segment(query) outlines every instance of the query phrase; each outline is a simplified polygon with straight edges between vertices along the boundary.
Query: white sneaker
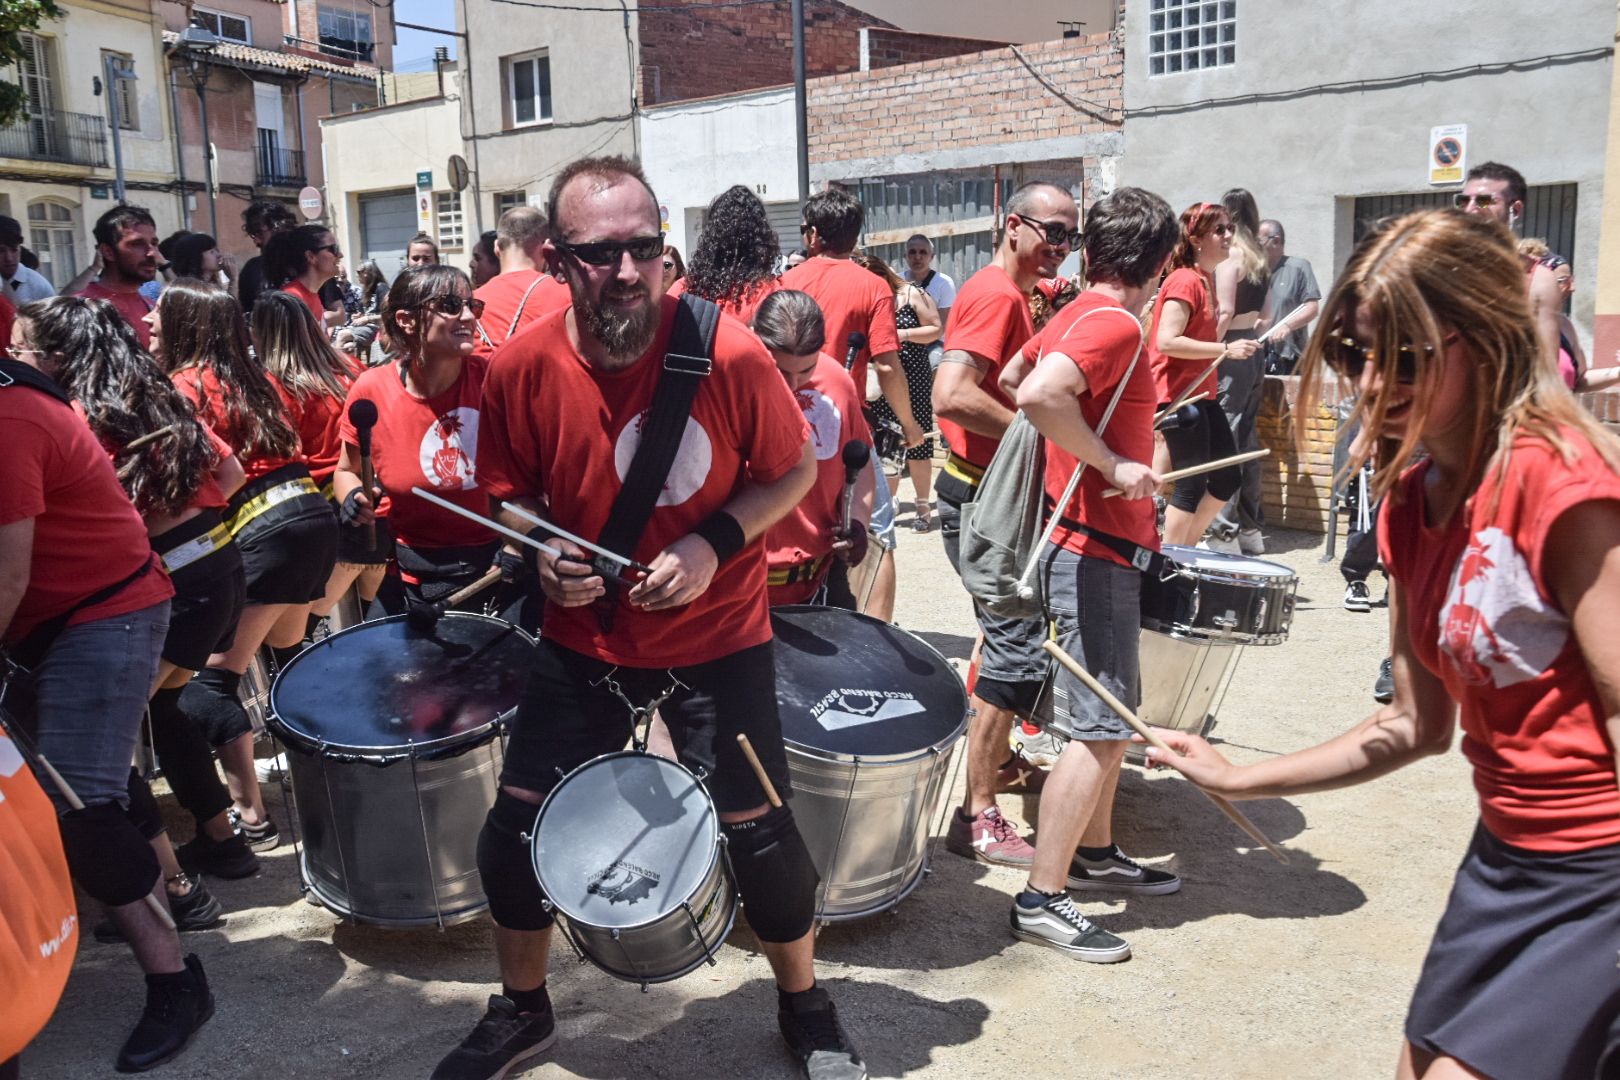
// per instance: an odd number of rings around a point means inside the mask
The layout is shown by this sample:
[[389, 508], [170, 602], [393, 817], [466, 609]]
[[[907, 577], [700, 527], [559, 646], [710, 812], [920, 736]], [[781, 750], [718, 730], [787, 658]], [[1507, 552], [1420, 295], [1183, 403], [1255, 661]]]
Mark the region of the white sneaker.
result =
[[1118, 962], [1130, 958], [1130, 946], [1126, 941], [1100, 928], [1083, 916], [1066, 892], [1047, 898], [1037, 893], [1023, 892], [1015, 899], [1009, 918], [1012, 934], [1021, 940], [1061, 951], [1079, 960], [1096, 963]]
[[1368, 612], [1371, 607], [1370, 591], [1365, 581], [1355, 581], [1348, 584], [1344, 598], [1343, 605], [1346, 610], [1357, 612]]
[[1259, 529], [1244, 529], [1237, 535], [1241, 554], [1247, 556], [1259, 556], [1265, 553], [1264, 537]]
[[1223, 537], [1212, 532], [1197, 546], [1211, 551], [1233, 555], [1239, 555], [1243, 554], [1238, 536]]
[[255, 774], [260, 783], [268, 783], [280, 779], [286, 771], [286, 756], [283, 752], [267, 758], [260, 758], [255, 760]]

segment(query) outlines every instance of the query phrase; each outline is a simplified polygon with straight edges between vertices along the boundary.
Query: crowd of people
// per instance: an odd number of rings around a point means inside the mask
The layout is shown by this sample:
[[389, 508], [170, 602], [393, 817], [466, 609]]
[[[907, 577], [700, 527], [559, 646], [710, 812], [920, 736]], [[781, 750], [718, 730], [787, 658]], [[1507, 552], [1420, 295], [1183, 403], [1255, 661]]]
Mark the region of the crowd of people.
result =
[[[1178, 876], [1135, 860], [1114, 840], [1114, 798], [1131, 729], [1112, 704], [1047, 656], [1053, 641], [1128, 709], [1140, 704], [1143, 578], [1167, 572], [1165, 545], [1264, 554], [1258, 473], [1228, 464], [1165, 484], [1166, 472], [1216, 464], [1253, 445], [1263, 375], [1298, 372], [1310, 401], [1330, 374], [1353, 395], [1348, 470], [1365, 476], [1353, 590], [1380, 560], [1392, 582], [1388, 701], [1355, 730], [1317, 747], [1238, 768], [1193, 734], [1147, 757], [1230, 799], [1301, 793], [1365, 781], [1447, 747], [1459, 723], [1481, 798], [1481, 820], [1412, 1001], [1398, 1076], [1593, 1077], [1620, 1036], [1620, 996], [1604, 963], [1620, 923], [1608, 876], [1620, 868], [1620, 791], [1617, 787], [1620, 442], [1584, 413], [1569, 390], [1601, 384], [1557, 310], [1568, 262], [1513, 242], [1524, 179], [1494, 162], [1472, 170], [1457, 209], [1417, 213], [1371, 229], [1328, 297], [1244, 189], [1175, 212], [1159, 195], [1127, 186], [1082, 209], [1064, 185], [1030, 181], [1010, 193], [991, 262], [958, 285], [935, 268], [928, 235], [908, 239], [902, 274], [859, 247], [865, 212], [853, 193], [831, 186], [804, 203], [800, 251], [785, 259], [763, 203], [742, 185], [715, 197], [689, 261], [664, 241], [652, 185], [632, 160], [581, 158], [559, 171], [545, 207], [512, 208], [474, 246], [470, 274], [443, 263], [430, 237], [414, 237], [392, 283], [366, 262], [348, 286], [332, 230], [255, 203], [243, 223], [261, 253], [236, 270], [201, 233], [159, 237], [144, 209], [116, 206], [95, 224], [99, 274], [54, 297], [18, 269], [16, 222], [0, 218], [1, 321], [0, 424], [15, 459], [0, 481], [0, 615], [7, 737], [56, 768], [41, 784], [58, 811], [60, 855], [34, 819], [25, 903], [37, 927], [72, 926], [63, 868], [106, 913], [96, 938], [127, 942], [146, 980], [146, 1008], [117, 1056], [120, 1071], [145, 1071], [175, 1056], [213, 1013], [213, 988], [179, 936], [222, 918], [205, 879], [247, 877], [281, 837], [266, 810], [241, 680], [257, 656], [273, 674], [299, 655], [345, 595], [370, 618], [403, 615], [499, 577], [466, 604], [539, 635], [476, 856], [502, 985], [466, 1039], [432, 1070], [442, 1080], [501, 1077], [557, 1040], [547, 972], [554, 918], [535, 874], [527, 833], [560, 776], [624, 745], [654, 702], [666, 751], [705, 778], [748, 920], [778, 984], [778, 1028], [809, 1078], [868, 1075], [815, 966], [816, 867], [796, 824], [776, 692], [770, 605], [818, 603], [894, 618], [897, 485], [910, 476], [917, 532], [939, 531], [950, 565], [964, 572], [963, 521], [1018, 416], [1044, 438], [1041, 490], [1052, 528], [1039, 557], [1040, 614], [1010, 614], [972, 595], [977, 626], [962, 798], [946, 829], [948, 851], [1027, 874], [1007, 916], [1014, 937], [1087, 962], [1123, 961], [1131, 945], [1082, 912], [1076, 897], [1176, 893]], [[144, 716], [160, 768], [195, 835], [175, 847], [135, 754]], [[1043, 693], [1053, 701], [1046, 769], [1016, 749]], [[1007, 791], [1041, 795], [1039, 835], [1024, 838], [996, 805]], [[21, 972], [47, 997], [67, 974], [44, 948]], [[0, 1052], [21, 1048], [43, 1018], [0, 1021]], [[623, 556], [610, 574], [565, 532]]]

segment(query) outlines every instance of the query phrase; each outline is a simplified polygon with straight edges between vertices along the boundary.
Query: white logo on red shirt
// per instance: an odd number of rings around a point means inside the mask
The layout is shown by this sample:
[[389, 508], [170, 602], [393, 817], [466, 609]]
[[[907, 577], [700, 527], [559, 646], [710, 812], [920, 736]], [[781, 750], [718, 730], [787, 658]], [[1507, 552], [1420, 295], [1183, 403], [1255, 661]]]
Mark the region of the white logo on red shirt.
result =
[[1476, 685], [1511, 686], [1537, 677], [1551, 665], [1568, 641], [1569, 620], [1543, 599], [1524, 556], [1502, 529], [1490, 527], [1474, 534], [1454, 569], [1446, 600], [1439, 613], [1440, 647], [1466, 681]]
[[426, 430], [420, 447], [419, 462], [424, 476], [432, 486], [442, 489], [472, 490], [475, 486], [475, 457], [480, 413], [475, 408], [460, 406], [441, 415]]
[[[673, 506], [682, 504], [701, 489], [709, 474], [713, 455], [711, 440], [702, 426], [694, 417], [688, 417], [686, 427], [656, 506]], [[622, 484], [640, 442], [642, 428], [647, 420], [648, 412], [644, 411], [622, 429], [615, 443], [615, 467]]]
[[820, 461], [827, 460], [841, 453], [840, 437], [842, 430], [842, 418], [837, 407], [826, 395], [811, 387], [804, 387], [796, 392], [795, 398], [811, 431], [816, 459]]

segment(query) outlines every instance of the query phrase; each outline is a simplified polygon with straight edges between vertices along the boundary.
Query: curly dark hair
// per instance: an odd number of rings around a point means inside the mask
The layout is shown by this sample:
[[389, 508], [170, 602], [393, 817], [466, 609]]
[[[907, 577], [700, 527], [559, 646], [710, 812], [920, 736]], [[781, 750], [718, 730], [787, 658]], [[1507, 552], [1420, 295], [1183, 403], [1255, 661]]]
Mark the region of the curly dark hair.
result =
[[780, 244], [761, 199], [746, 187], [737, 184], [716, 197], [707, 209], [701, 234], [687, 266], [686, 291], [718, 303], [739, 302], [754, 289], [773, 279], [780, 254]]
[[[152, 357], [142, 349], [128, 323], [110, 303], [100, 300], [60, 296], [23, 305], [17, 316], [28, 322], [30, 345], [52, 358], [51, 375], [83, 407], [88, 424], [100, 443], [113, 454], [116, 476], [140, 514], [178, 515], [188, 507], [219, 459], [189, 401], [178, 391]], [[127, 454], [122, 449], [137, 437], [168, 427], [175, 433]]]

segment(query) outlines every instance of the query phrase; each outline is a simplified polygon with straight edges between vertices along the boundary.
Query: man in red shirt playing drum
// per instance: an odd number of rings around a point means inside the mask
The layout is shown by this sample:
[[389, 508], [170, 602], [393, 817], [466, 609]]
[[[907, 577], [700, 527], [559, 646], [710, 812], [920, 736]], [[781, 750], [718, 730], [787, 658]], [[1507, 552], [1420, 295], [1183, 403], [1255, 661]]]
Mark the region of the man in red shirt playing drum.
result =
[[79, 296], [109, 301], [131, 326], [143, 349], [149, 348], [150, 327], [145, 318], [153, 307], [139, 292], [140, 287], [157, 278], [159, 257], [157, 232], [154, 220], [148, 211], [138, 206], [124, 205], [113, 208], [100, 216], [92, 231], [103, 266], [101, 275], [82, 289]]
[[[1038, 337], [1041, 358], [1017, 390], [1017, 404], [1046, 439], [1045, 489], [1051, 505], [1062, 499], [1077, 467], [1084, 469], [1072, 499], [1055, 510], [1059, 518], [1041, 558], [1041, 583], [1061, 646], [1133, 709], [1140, 703], [1139, 645], [1143, 567], [1160, 548], [1151, 496], [1161, 482], [1151, 469], [1156, 388], [1136, 313], [1164, 268], [1180, 234], [1177, 218], [1164, 199], [1138, 188], [1122, 188], [1091, 207], [1084, 230], [1087, 289], [1059, 312]], [[1090, 962], [1113, 962], [1130, 956], [1128, 943], [1087, 921], [1069, 897], [1070, 889], [1150, 896], [1178, 891], [1177, 876], [1136, 864], [1112, 842], [1111, 819], [1114, 792], [1131, 732], [1122, 719], [1061, 667], [1053, 686], [1054, 726], [1069, 740], [1043, 787], [1039, 841], [1025, 890], [1015, 900], [1010, 919], [1014, 936]], [[1117, 393], [1119, 402], [1102, 431], [1102, 418]], [[1125, 497], [1105, 498], [1112, 487]]]
[[[807, 294], [789, 289], [768, 295], [754, 316], [754, 331], [770, 352], [808, 423], [817, 464], [817, 481], [808, 495], [766, 533], [770, 605], [811, 603], [830, 581], [826, 574], [835, 555], [849, 565], [858, 565], [866, 554], [873, 490], [871, 471], [864, 464], [870, 453], [870, 436], [853, 383], [839, 362], [823, 352], [826, 328], [819, 308]], [[846, 479], [843, 450], [851, 441], [867, 449], [856, 477], [848, 534], [843, 531], [843, 495]], [[825, 603], [854, 610], [859, 606], [845, 585], [844, 595], [827, 594]]]
[[[537, 880], [528, 840], [540, 805], [563, 773], [626, 744], [637, 715], [656, 700], [684, 764], [704, 771], [749, 920], [779, 983], [779, 1027], [809, 1077], [856, 1080], [867, 1074], [814, 975], [812, 927], [818, 874], [787, 806], [772, 808], [735, 737], [747, 733], [778, 791], [790, 788], [776, 700], [762, 536], [810, 491], [817, 465], [800, 412], [762, 345], [740, 324], [722, 315], [715, 332], [710, 373], [701, 377], [672, 466], [631, 556], [651, 567], [645, 579], [611, 593], [578, 546], [552, 538], [563, 558], [541, 555], [537, 571], [549, 602], [529, 684], [516, 713], [497, 796], [478, 843], [478, 865], [494, 921], [503, 988], [474, 1032], [434, 1070], [437, 1080], [478, 1080], [497, 1076], [550, 1046], [557, 1034], [545, 983], [553, 922]], [[478, 479], [494, 499], [510, 501], [584, 538], [600, 538], [638, 447], [681, 301], [663, 295], [658, 203], [638, 166], [623, 158], [590, 158], [565, 166], [549, 193], [547, 261], [568, 280], [573, 304], [542, 319], [495, 355], [485, 382], [477, 458]], [[532, 522], [503, 509], [503, 524], [531, 530]]]

